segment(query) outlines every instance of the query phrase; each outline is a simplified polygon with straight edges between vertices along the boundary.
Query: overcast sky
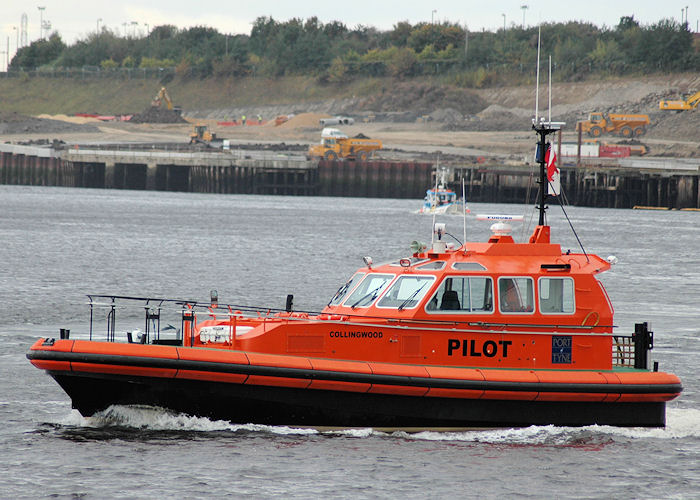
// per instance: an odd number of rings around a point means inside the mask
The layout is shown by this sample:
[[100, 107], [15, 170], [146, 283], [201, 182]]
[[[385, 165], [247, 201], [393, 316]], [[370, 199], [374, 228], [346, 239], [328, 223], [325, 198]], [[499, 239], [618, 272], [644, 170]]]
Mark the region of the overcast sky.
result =
[[204, 1], [180, 0], [42, 0], [38, 2], [13, 0], [4, 0], [1, 8], [0, 23], [0, 51], [7, 52], [8, 41], [10, 55], [14, 55], [21, 28], [22, 13], [27, 15], [27, 39], [30, 43], [40, 37], [40, 19], [51, 24], [51, 31], [58, 31], [65, 43], [71, 44], [97, 29], [98, 23], [120, 34], [138, 35], [157, 25], [170, 24], [182, 28], [200, 25], [212, 27], [223, 33], [249, 34], [252, 22], [259, 16], [271, 16], [281, 22], [294, 17], [306, 18], [317, 16], [324, 24], [337, 19], [351, 28], [361, 24], [373, 26], [383, 31], [391, 29], [395, 23], [406, 20], [412, 23], [436, 21], [449, 21], [467, 25], [470, 30], [495, 30], [503, 27], [504, 17], [507, 26], [518, 25], [535, 25], [540, 22], [583, 21], [598, 25], [615, 26], [621, 16], [632, 15], [642, 24], [652, 24], [663, 18], [672, 18], [680, 22], [683, 10], [691, 3], [687, 11], [688, 22], [694, 32], [700, 15], [700, 5], [689, 0], [591, 0], [574, 2], [558, 0], [492, 0], [485, 3], [481, 0], [436, 0], [425, 2], [382, 0], [353, 0], [349, 1], [315, 0], [282, 1], [266, 0], [208, 0]]

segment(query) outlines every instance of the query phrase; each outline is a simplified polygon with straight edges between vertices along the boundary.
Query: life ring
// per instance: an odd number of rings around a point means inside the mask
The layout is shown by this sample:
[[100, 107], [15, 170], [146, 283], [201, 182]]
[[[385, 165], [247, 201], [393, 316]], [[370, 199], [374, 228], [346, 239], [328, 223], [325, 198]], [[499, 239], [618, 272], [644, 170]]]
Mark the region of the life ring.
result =
[[477, 159], [477, 163], [482, 164], [486, 161], [485, 158], [486, 157], [480, 156]]

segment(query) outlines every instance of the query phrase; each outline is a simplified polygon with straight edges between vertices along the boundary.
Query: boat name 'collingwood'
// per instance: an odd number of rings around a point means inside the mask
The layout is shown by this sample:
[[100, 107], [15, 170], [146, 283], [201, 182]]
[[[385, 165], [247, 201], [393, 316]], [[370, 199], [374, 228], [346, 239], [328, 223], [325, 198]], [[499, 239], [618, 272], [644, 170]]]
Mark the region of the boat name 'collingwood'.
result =
[[331, 331], [329, 334], [331, 338], [383, 338], [383, 331]]
[[502, 358], [508, 357], [508, 347], [512, 345], [512, 341], [507, 341], [501, 340], [497, 341], [489, 340], [483, 342], [479, 342], [474, 339], [466, 339], [462, 340], [456, 339], [448, 339], [448, 355], [452, 356], [454, 351], [461, 350], [461, 356], [467, 356], [478, 357], [482, 356], [491, 357], [495, 357], [499, 352], [499, 348], [502, 348]]

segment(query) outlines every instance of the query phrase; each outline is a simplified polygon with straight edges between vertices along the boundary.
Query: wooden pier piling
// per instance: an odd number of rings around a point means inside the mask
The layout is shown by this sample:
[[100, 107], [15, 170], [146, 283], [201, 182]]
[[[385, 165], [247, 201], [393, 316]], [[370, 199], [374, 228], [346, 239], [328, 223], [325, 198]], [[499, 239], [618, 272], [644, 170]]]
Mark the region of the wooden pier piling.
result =
[[[422, 199], [435, 180], [435, 166], [431, 163], [382, 161], [307, 161], [301, 156], [262, 158], [239, 157], [231, 153], [178, 153], [162, 151], [121, 151], [77, 149], [57, 150], [49, 148], [0, 144], [0, 183], [7, 184], [196, 192], [230, 194], [248, 194], [403, 198]], [[627, 159], [605, 163], [592, 161], [561, 167], [561, 183], [569, 203], [575, 205], [618, 208], [639, 206], [700, 209], [700, 160]], [[461, 195], [461, 179], [465, 181], [468, 202], [521, 203], [534, 200], [538, 189], [532, 165], [475, 164], [453, 164], [448, 167], [448, 185]]]

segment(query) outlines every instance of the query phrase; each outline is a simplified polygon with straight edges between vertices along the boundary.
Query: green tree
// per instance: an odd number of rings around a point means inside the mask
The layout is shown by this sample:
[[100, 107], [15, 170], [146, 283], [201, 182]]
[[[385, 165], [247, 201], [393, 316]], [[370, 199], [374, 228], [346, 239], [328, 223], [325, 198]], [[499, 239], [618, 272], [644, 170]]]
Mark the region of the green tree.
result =
[[33, 42], [28, 46], [18, 50], [10, 66], [13, 69], [26, 68], [34, 68], [46, 65], [54, 65], [55, 61], [65, 49], [66, 47], [58, 33], [53, 32], [48, 39], [43, 39]]
[[414, 75], [417, 61], [416, 53], [411, 48], [394, 48], [390, 50], [391, 54], [391, 58], [388, 60], [387, 65], [391, 75], [398, 78], [405, 78]]
[[450, 44], [454, 46], [463, 45], [465, 36], [464, 30], [457, 25], [445, 22], [440, 24], [434, 23], [420, 23], [412, 30], [407, 40], [406, 45], [411, 48], [417, 53], [422, 52], [426, 45], [433, 45], [436, 51], [443, 50]]
[[111, 70], [115, 69], [119, 67], [119, 64], [112, 59], [105, 59], [107, 60], [103, 60], [100, 64], [101, 68], [105, 70]]
[[346, 81], [348, 72], [346, 64], [341, 57], [336, 57], [332, 62], [329, 68], [328, 73], [328, 81], [334, 83], [341, 83]]

